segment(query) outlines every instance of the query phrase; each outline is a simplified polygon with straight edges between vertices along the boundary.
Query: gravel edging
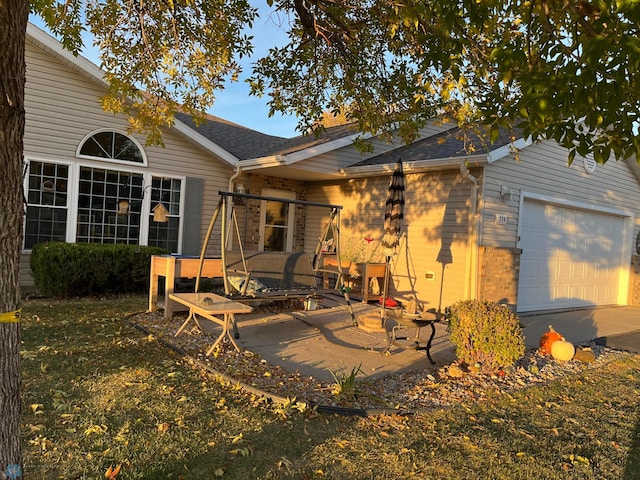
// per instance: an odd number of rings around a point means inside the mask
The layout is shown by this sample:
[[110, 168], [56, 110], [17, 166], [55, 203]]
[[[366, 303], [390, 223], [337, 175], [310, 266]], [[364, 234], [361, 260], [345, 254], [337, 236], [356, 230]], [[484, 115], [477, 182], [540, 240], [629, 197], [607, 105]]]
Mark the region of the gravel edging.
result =
[[[194, 365], [210, 373], [226, 382], [239, 386], [245, 393], [254, 394], [267, 399], [271, 402], [277, 404], [285, 404], [291, 399], [252, 386], [227, 375], [208, 364], [192, 356], [182, 348], [172, 343], [161, 337], [157, 337], [154, 333], [145, 327], [133, 321], [131, 318], [141, 314], [134, 314], [128, 318], [131, 324], [137, 329], [147, 335], [153, 335], [163, 345], [179, 354], [186, 359], [189, 364]], [[413, 412], [401, 412], [396, 410], [382, 409], [367, 409], [318, 404], [303, 402], [316, 412], [327, 414], [335, 414], [345, 416], [356, 416], [365, 417], [389, 414], [407, 414]]]
[[595, 355], [595, 360], [589, 364], [577, 361], [561, 362], [540, 355], [536, 349], [527, 348], [524, 356], [504, 376], [488, 375], [466, 372], [460, 377], [453, 377], [448, 368], [457, 365], [443, 366], [436, 372], [424, 370], [392, 375], [377, 379], [357, 378], [355, 391], [348, 395], [337, 395], [332, 392], [335, 386], [269, 364], [257, 354], [247, 351], [238, 352], [228, 343], [222, 344], [217, 354], [206, 357], [203, 353], [211, 341], [210, 337], [194, 330], [184, 333], [179, 338], [172, 335], [184, 320], [179, 317], [166, 321], [160, 312], [132, 314], [128, 319], [133, 326], [148, 335], [152, 335], [164, 345], [180, 354], [190, 362], [225, 381], [238, 386], [244, 391], [267, 399], [274, 404], [285, 404], [293, 398], [320, 413], [367, 417], [386, 414], [407, 415], [446, 407], [463, 402], [474, 402], [484, 400], [491, 392], [500, 394], [536, 385], [542, 385], [604, 364], [630, 354], [602, 346], [592, 342], [586, 345]]

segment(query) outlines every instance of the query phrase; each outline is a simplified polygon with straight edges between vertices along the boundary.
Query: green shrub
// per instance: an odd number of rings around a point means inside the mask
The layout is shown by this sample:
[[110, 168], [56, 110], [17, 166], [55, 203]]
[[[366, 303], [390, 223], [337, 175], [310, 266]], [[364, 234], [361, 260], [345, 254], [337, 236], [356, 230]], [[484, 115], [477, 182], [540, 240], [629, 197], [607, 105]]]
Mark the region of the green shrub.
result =
[[43, 295], [54, 297], [68, 297], [97, 295], [107, 293], [127, 293], [142, 292], [148, 289], [150, 274], [150, 256], [168, 253], [165, 249], [132, 245], [117, 244], [100, 244], [51, 242], [33, 246], [30, 261], [30, 267], [37, 287]]
[[456, 347], [456, 354], [458, 359], [470, 365], [480, 364], [481, 371], [489, 373], [497, 371], [499, 368], [509, 366], [524, 355], [524, 339], [520, 322], [517, 316], [506, 306], [490, 302], [484, 302], [476, 300], [459, 301], [445, 310], [445, 318], [449, 325], [451, 340]]

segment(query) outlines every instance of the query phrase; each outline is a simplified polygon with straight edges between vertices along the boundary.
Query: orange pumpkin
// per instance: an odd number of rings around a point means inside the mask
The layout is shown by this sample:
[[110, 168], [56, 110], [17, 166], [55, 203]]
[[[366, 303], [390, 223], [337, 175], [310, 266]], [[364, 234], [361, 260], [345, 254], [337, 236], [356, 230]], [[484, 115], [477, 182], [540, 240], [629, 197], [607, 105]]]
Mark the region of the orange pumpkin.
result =
[[541, 337], [539, 343], [539, 350], [542, 355], [551, 355], [551, 346], [554, 342], [562, 339], [563, 338], [559, 333], [555, 331], [552, 325], [549, 325], [549, 331], [544, 333]]

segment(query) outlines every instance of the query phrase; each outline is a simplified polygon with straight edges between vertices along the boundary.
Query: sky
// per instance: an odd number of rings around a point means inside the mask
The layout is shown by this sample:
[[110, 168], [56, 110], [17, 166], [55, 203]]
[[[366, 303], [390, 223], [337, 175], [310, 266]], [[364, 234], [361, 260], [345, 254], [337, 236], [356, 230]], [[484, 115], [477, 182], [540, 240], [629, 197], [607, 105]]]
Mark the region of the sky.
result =
[[[266, 53], [271, 46], [282, 45], [287, 41], [286, 33], [278, 26], [279, 20], [271, 16], [265, 1], [265, 7], [259, 7], [260, 17], [255, 20], [253, 29], [247, 33], [254, 36], [254, 51], [252, 56], [240, 60], [244, 71], [237, 82], [227, 84], [226, 88], [217, 94], [216, 102], [213, 107], [208, 113], [263, 133], [287, 138], [299, 135], [296, 131], [297, 118], [289, 116], [275, 115], [269, 119], [268, 114], [267, 97], [260, 98], [249, 95], [250, 87], [244, 80], [251, 75], [251, 64]], [[99, 65], [97, 49], [91, 45], [91, 39], [87, 38], [86, 46], [81, 55]], [[47, 31], [39, 17], [31, 15], [30, 21], [38, 27]]]
[[218, 95], [216, 103], [210, 113], [214, 115], [264, 133], [284, 137], [292, 137], [300, 134], [294, 130], [298, 120], [294, 117], [287, 117], [277, 114], [270, 118], [268, 116], [267, 98], [257, 98], [249, 95], [249, 85], [243, 81], [251, 75], [251, 63], [265, 55], [271, 47], [285, 44], [287, 40], [286, 34], [278, 25], [278, 19], [271, 17], [268, 8], [264, 7], [259, 9], [260, 16], [256, 21], [250, 34], [254, 36], [254, 51], [252, 56], [242, 62], [243, 68], [243, 73], [239, 81], [229, 85]]

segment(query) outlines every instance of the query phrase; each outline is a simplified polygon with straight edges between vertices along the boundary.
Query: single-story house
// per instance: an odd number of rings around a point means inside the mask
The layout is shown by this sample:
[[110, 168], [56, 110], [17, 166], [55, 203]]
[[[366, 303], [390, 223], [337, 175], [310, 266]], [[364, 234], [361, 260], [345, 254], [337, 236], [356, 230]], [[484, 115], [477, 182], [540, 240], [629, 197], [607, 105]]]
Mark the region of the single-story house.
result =
[[[180, 254], [198, 254], [220, 190], [341, 205], [341, 250], [362, 260], [379, 261], [385, 201], [393, 168], [400, 158], [404, 163], [405, 205], [402, 242], [391, 260], [392, 281], [389, 294], [400, 299], [417, 298], [423, 307], [441, 309], [461, 299], [476, 298], [508, 304], [523, 312], [592, 306], [640, 304], [637, 234], [640, 230], [640, 169], [635, 161], [610, 161], [601, 166], [589, 158], [578, 158], [568, 167], [567, 152], [552, 141], [536, 142], [506, 137], [468, 154], [458, 127], [435, 119], [421, 130], [419, 139], [408, 146], [370, 136], [371, 152], [363, 154], [352, 144], [358, 133], [348, 126], [330, 128], [321, 136], [305, 135], [289, 139], [269, 136], [214, 117], [199, 126], [182, 114], [164, 135], [165, 147], [146, 147], [142, 137], [126, 134], [126, 119], [103, 112], [97, 101], [106, 87], [100, 70], [86, 59], [69, 54], [51, 37], [32, 25], [28, 26], [25, 152], [27, 208], [22, 283], [29, 285], [28, 256], [33, 244], [46, 241], [127, 243], [161, 246]], [[241, 202], [239, 241], [252, 250], [315, 250], [329, 216], [330, 210], [299, 205], [288, 209], [268, 201]], [[154, 222], [154, 209], [161, 204], [168, 210], [169, 222]], [[120, 207], [128, 214], [118, 215]]]

